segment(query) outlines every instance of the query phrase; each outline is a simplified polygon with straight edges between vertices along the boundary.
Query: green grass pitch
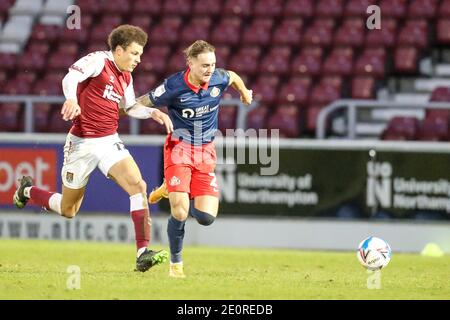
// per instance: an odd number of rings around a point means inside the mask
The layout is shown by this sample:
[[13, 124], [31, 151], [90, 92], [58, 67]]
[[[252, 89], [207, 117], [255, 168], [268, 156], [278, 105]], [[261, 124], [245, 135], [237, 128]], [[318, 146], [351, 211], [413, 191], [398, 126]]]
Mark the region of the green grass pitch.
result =
[[[13, 240], [1, 239], [0, 244], [0, 299], [181, 299], [185, 300], [232, 299], [274, 299], [278, 300], [301, 299], [450, 299], [450, 256], [435, 258], [409, 254], [397, 254], [394, 247], [393, 257], [389, 265], [381, 274], [381, 289], [367, 289], [367, 280], [370, 275], [360, 266], [354, 252], [340, 252], [204, 247], [186, 247], [184, 253], [186, 279], [172, 279], [168, 277], [168, 264], [157, 266], [144, 273], [134, 272], [134, 247], [130, 244]], [[80, 290], [67, 290], [67, 282], [75, 275], [66, 271], [71, 264], [80, 267]]]

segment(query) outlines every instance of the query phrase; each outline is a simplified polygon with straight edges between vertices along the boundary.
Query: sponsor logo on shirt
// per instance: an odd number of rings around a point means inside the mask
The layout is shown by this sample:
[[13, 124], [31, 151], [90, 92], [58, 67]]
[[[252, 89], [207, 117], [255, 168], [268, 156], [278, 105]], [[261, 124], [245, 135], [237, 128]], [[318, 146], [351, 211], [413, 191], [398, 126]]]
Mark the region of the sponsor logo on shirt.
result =
[[115, 92], [114, 93], [114, 89], [112, 85], [106, 85], [105, 88], [103, 95], [103, 98], [107, 98], [109, 100], [119, 103], [122, 98], [123, 97]]

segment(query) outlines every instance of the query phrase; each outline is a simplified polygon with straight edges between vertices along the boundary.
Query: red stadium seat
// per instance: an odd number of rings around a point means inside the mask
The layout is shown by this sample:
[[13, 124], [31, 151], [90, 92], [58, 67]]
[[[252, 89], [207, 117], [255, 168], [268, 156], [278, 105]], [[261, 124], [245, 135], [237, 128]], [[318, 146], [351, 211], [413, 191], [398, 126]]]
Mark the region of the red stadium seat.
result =
[[340, 47], [334, 49], [326, 59], [323, 65], [322, 72], [329, 75], [349, 76], [353, 70], [353, 49], [349, 48], [338, 48]]
[[52, 109], [52, 105], [51, 105], [47, 103], [38, 103], [33, 105], [34, 130], [36, 132], [47, 132], [49, 124], [50, 112], [51, 114]]
[[321, 82], [315, 85], [312, 90], [310, 98], [310, 103], [316, 105], [325, 105], [331, 102], [340, 98], [341, 94], [341, 90], [339, 86], [335, 84], [330, 81], [325, 81], [322, 78]]
[[38, 95], [44, 96], [59, 95], [63, 95], [62, 86], [61, 87], [61, 82], [51, 82], [44, 78], [45, 79], [38, 80], [34, 85], [32, 91], [33, 94]]
[[278, 103], [282, 104], [286, 103], [298, 105], [305, 105], [308, 101], [311, 84], [311, 78], [307, 77], [295, 77], [290, 79], [290, 81], [286, 84], [282, 84], [280, 92], [278, 98]]
[[217, 67], [223, 68], [227, 68], [230, 54], [230, 49], [228, 46], [224, 45], [218, 45], [220, 46], [215, 46], [216, 64]]
[[154, 74], [149, 73], [146, 73], [135, 76], [133, 79], [133, 86], [137, 96], [143, 95], [147, 93], [152, 89], [158, 84], [157, 81], [158, 80]]
[[314, 12], [314, 1], [312, 0], [287, 0], [287, 2], [284, 7], [283, 14], [286, 17], [291, 17], [310, 18], [313, 16]]
[[141, 14], [149, 16], [161, 16], [162, 8], [161, 1], [159, 0], [153, 0], [150, 2], [147, 0], [137, 0], [133, 1], [134, 4], [132, 10], [134, 14]]
[[437, 42], [442, 45], [450, 45], [450, 19], [440, 19], [437, 24]]
[[0, 52], [0, 61], [2, 62], [0, 65], [0, 70], [13, 70], [16, 68], [16, 64], [19, 56], [15, 54], [10, 53], [6, 53]]
[[395, 50], [394, 57], [394, 67], [395, 71], [402, 73], [406, 73], [411, 74], [417, 73], [418, 67], [418, 52], [417, 48], [413, 47], [399, 47]]
[[270, 110], [266, 107], [261, 105], [260, 106], [252, 110], [247, 113], [246, 124], [247, 128], [250, 129], [254, 129], [258, 131], [258, 130], [267, 128], [267, 119], [269, 111]]
[[222, 1], [220, 0], [209, 0], [206, 6], [204, 0], [196, 0], [193, 6], [193, 8], [192, 12], [194, 16], [216, 16], [220, 14], [222, 9]]
[[23, 129], [23, 124], [21, 123], [21, 119], [22, 105], [19, 103], [0, 103], [0, 108], [2, 115], [0, 118], [0, 131], [4, 132], [13, 131], [19, 131]]
[[447, 118], [435, 117], [426, 118], [422, 121], [418, 135], [418, 140], [435, 141], [448, 141], [450, 137], [450, 122], [448, 116]]
[[263, 104], [268, 105], [273, 103], [277, 97], [278, 92], [279, 78], [275, 76], [271, 75], [263, 75], [258, 78], [255, 83], [252, 84], [251, 87], [253, 91], [253, 96], [255, 100]]
[[253, 10], [253, 16], [256, 17], [277, 17], [281, 15], [283, 8], [283, 1], [281, 0], [258, 0], [255, 4]]
[[163, 11], [164, 15], [169, 16], [186, 16], [191, 14], [191, 7], [192, 5], [191, 0], [167, 0], [163, 1]]
[[258, 65], [259, 59], [261, 52], [260, 48], [254, 46], [252, 47], [242, 47], [237, 54], [232, 57], [229, 62], [229, 68], [234, 71], [245, 74], [250, 75], [255, 75], [258, 71]]
[[144, 72], [148, 72], [160, 74], [164, 72], [166, 67], [167, 60], [170, 50], [170, 46], [150, 46], [150, 49], [144, 49], [144, 53], [141, 57], [141, 62], [138, 66], [136, 70], [137, 73]]
[[[167, 134], [164, 126], [151, 119], [147, 119], [145, 120], [141, 120], [140, 123], [140, 133], [143, 134], [150, 134], [165, 135]], [[160, 110], [166, 113], [168, 112], [166, 107], [160, 109]]]
[[43, 69], [46, 65], [46, 54], [43, 54], [37, 51], [29, 51], [20, 56], [20, 57], [18, 61], [18, 68], [16, 69], [22, 70], [39, 71]]
[[371, 5], [375, 4], [376, 3], [372, 0], [349, 0], [346, 5], [345, 8], [344, 12], [344, 16], [349, 17], [366, 17], [367, 13], [367, 8]]
[[352, 79], [352, 83], [351, 96], [354, 99], [374, 99], [375, 97], [375, 80], [373, 77], [367, 76], [357, 76]]
[[373, 76], [377, 78], [383, 78], [386, 72], [386, 51], [382, 48], [368, 48], [357, 58], [354, 71], [356, 75], [366, 75]]
[[365, 24], [364, 20], [360, 18], [351, 18], [344, 21], [340, 28], [336, 31], [334, 38], [334, 44], [338, 46], [342, 46], [361, 47], [364, 42], [365, 33], [364, 35]]
[[143, 14], [135, 14], [137, 15], [132, 15], [130, 21], [128, 22], [132, 25], [138, 26], [142, 28], [143, 30], [147, 32], [151, 31], [150, 28], [150, 27], [152, 23], [152, 18], [147, 15]]
[[167, 76], [176, 72], [186, 69], [186, 60], [184, 54], [182, 54], [181, 50], [176, 50], [169, 60], [166, 67], [165, 74], [164, 76]]
[[251, 5], [251, 0], [227, 0], [224, 6], [223, 11], [224, 14], [230, 16], [247, 17], [251, 15], [252, 14]]
[[316, 76], [320, 74], [321, 70], [323, 51], [323, 49], [319, 47], [305, 47], [297, 57], [292, 61], [291, 67], [293, 74], [296, 74]]
[[38, 24], [33, 26], [33, 30], [30, 39], [36, 41], [40, 41], [50, 43], [58, 39], [63, 30], [63, 28], [59, 26], [53, 25], [48, 25]]
[[430, 99], [430, 101], [435, 102], [450, 102], [450, 88], [448, 87], [437, 87], [439, 88], [435, 88], [432, 93]]
[[423, 49], [428, 46], [428, 25], [426, 20], [408, 20], [405, 25], [401, 29], [397, 41], [398, 44], [402, 46], [413, 46], [417, 48]]
[[279, 137], [292, 138], [298, 138], [300, 135], [299, 110], [294, 106], [290, 106], [288, 107], [281, 107], [276, 109], [274, 114], [268, 119], [268, 124], [267, 126], [269, 130], [279, 129]]
[[72, 125], [72, 121], [64, 121], [61, 116], [60, 112], [60, 108], [52, 108], [55, 109], [51, 112], [50, 117], [48, 131], [54, 133], [67, 133], [70, 129]]
[[416, 140], [419, 129], [419, 122], [417, 118], [413, 117], [393, 117], [389, 122], [386, 128], [382, 133], [381, 138], [384, 140]]
[[29, 94], [31, 90], [31, 85], [30, 83], [16, 77], [9, 80], [4, 87], [0, 89], [3, 93], [13, 95]]
[[232, 18], [225, 18], [221, 20], [219, 24], [217, 24], [213, 30], [211, 38], [213, 43], [216, 44], [237, 45], [240, 41], [241, 27], [241, 19], [234, 17]]
[[107, 13], [108, 14], [121, 14], [125, 15], [129, 14], [129, 13], [131, 9], [131, 2], [127, 0], [108, 0], [106, 5], [103, 6], [103, 12]]
[[397, 20], [393, 18], [387, 18], [383, 20], [383, 27], [380, 29], [367, 30], [366, 39], [365, 43], [366, 47], [393, 47], [396, 43], [397, 32], [396, 34], [397, 26]]
[[335, 18], [339, 18], [342, 16], [343, 12], [343, 4], [344, 4], [343, 0], [319, 0], [316, 7], [316, 14], [314, 14], [318, 17]]
[[15, 78], [19, 81], [25, 82], [31, 85], [37, 78], [37, 72], [34, 72], [26, 70], [21, 70], [16, 73]]
[[287, 19], [283, 20], [279, 26], [275, 30], [273, 34], [272, 41], [273, 45], [281, 45], [298, 46], [301, 42], [301, 33], [303, 22], [300, 18], [293, 19]]
[[404, 0], [381, 0], [379, 4], [383, 18], [392, 17], [397, 19], [401, 19], [405, 17], [406, 15], [408, 2]]
[[98, 0], [77, 0], [77, 4], [82, 10], [83, 16], [86, 12], [86, 14], [97, 14], [104, 11], [103, 10], [104, 6], [103, 2], [99, 2]]
[[231, 106], [222, 106], [219, 108], [218, 123], [218, 127], [220, 131], [221, 131], [223, 135], [226, 135], [226, 129], [235, 129], [236, 127], [237, 111], [237, 107]]
[[438, 6], [438, 0], [413, 0], [410, 4], [408, 9], [408, 13], [407, 13], [409, 18], [420, 18], [431, 19], [435, 17], [437, 12]]
[[333, 27], [334, 23], [333, 20], [326, 20], [316, 19], [306, 30], [303, 37], [303, 44], [309, 46], [329, 47], [332, 43], [333, 35]]
[[30, 41], [27, 45], [26, 53], [27, 52], [36, 52], [42, 55], [46, 55], [49, 51], [50, 50], [50, 46], [49, 43], [35, 40], [36, 41]]
[[309, 134], [313, 134], [316, 130], [317, 124], [317, 119], [320, 112], [325, 106], [320, 104], [318, 105], [312, 105], [308, 106], [306, 110], [305, 129]]
[[152, 31], [149, 35], [149, 43], [154, 45], [159, 44], [175, 44], [178, 40], [178, 31], [181, 25], [182, 21], [180, 17], [168, 17], [164, 16], [158, 25], [154, 26]]
[[63, 53], [72, 56], [78, 56], [79, 50], [79, 45], [75, 42], [60, 41], [57, 48], [57, 52]]
[[199, 39], [206, 40], [204, 41], [209, 41], [209, 36], [210, 32], [209, 31], [211, 24], [211, 19], [208, 17], [201, 17], [197, 18], [193, 18], [188, 25], [184, 26], [181, 31], [180, 40], [181, 44], [189, 45]]
[[272, 47], [265, 57], [262, 60], [260, 64], [260, 68], [259, 68], [261, 72], [280, 75], [290, 73], [290, 64], [289, 64], [291, 53], [291, 48], [286, 46], [280, 47]]
[[50, 70], [66, 70], [76, 61], [77, 57], [76, 55], [69, 55], [65, 53], [58, 52], [54, 52], [56, 53], [51, 54], [48, 60], [47, 68]]
[[442, 18], [446, 18], [450, 17], [450, 0], [442, 0], [441, 4], [440, 4], [438, 12], [438, 16]]
[[272, 19], [268, 18], [257, 18], [252, 21], [251, 25], [244, 29], [242, 38], [242, 42], [248, 45], [256, 45], [265, 46], [269, 44], [271, 39], [272, 29], [274, 23]]

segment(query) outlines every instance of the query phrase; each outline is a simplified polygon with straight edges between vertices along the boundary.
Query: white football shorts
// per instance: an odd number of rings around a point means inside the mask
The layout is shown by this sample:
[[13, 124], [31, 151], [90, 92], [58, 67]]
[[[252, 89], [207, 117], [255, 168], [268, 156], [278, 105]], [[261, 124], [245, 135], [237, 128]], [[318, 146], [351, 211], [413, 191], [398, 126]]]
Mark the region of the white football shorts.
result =
[[64, 147], [64, 160], [63, 167], [61, 172], [63, 185], [72, 189], [79, 189], [83, 187], [88, 183], [89, 177], [93, 170], [98, 167], [103, 174], [107, 177], [109, 171], [112, 166], [127, 157], [131, 157], [130, 153], [125, 147], [122, 141], [119, 137], [117, 133], [113, 135], [97, 138], [81, 138], [69, 133]]

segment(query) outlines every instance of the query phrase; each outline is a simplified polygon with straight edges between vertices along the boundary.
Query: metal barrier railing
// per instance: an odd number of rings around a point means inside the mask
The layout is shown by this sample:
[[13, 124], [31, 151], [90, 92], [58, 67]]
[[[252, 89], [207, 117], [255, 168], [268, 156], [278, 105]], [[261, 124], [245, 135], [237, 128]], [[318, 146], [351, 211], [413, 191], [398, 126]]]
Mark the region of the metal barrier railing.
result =
[[[0, 103], [4, 102], [9, 103], [24, 103], [25, 110], [24, 115], [24, 128], [25, 132], [30, 133], [34, 132], [34, 120], [33, 113], [34, 115], [33, 104], [38, 103], [63, 104], [65, 100], [65, 96], [44, 96], [22, 95], [0, 95]], [[250, 106], [246, 107], [239, 99], [222, 99], [220, 105], [227, 106], [238, 106], [238, 112], [236, 122], [236, 128], [241, 129], [246, 129], [246, 123], [245, 123], [247, 112], [256, 107], [257, 107], [258, 103], [254, 101]], [[136, 135], [139, 133], [140, 125], [140, 120], [130, 117], [130, 134]]]
[[320, 111], [316, 124], [316, 139], [325, 139], [326, 137], [327, 121], [329, 116], [334, 112], [338, 110], [347, 110], [347, 139], [357, 139], [357, 132], [356, 128], [357, 124], [358, 111], [365, 109], [384, 109], [405, 108], [405, 110], [417, 109], [421, 110], [426, 109], [450, 109], [450, 103], [435, 102], [419, 103], [407, 103], [371, 100], [360, 100], [344, 99], [340, 100], [336, 100]]

